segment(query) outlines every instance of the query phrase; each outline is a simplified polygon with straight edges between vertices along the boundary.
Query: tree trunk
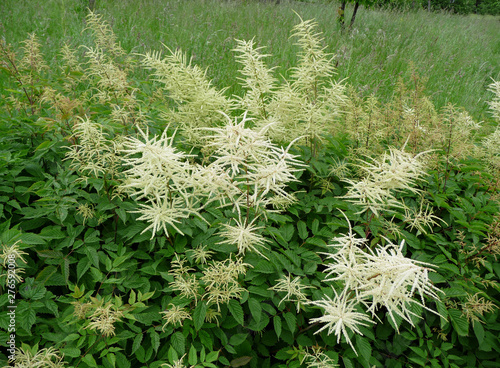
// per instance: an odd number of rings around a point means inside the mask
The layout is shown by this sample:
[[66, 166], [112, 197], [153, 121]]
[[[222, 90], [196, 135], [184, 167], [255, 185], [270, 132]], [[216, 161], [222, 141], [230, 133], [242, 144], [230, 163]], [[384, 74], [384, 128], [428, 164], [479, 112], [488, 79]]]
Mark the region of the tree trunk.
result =
[[355, 16], [356, 18], [357, 11], [359, 7], [359, 3], [360, 2], [356, 1], [354, 7], [353, 14], [351, 18], [350, 26], [349, 26], [351, 29], [355, 21]]
[[341, 26], [342, 31], [343, 30], [345, 26], [344, 17], [345, 14], [346, 0], [342, 0], [341, 4], [338, 10], [338, 20]]

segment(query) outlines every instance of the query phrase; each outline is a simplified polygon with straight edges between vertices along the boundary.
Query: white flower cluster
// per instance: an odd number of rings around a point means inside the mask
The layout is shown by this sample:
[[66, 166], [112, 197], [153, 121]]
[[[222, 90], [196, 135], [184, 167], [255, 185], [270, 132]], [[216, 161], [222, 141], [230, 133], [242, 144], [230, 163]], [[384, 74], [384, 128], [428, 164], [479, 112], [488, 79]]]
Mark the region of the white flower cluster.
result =
[[[373, 251], [368, 247], [367, 239], [360, 239], [355, 237], [350, 226], [349, 234], [333, 239], [334, 244], [330, 245], [335, 251], [326, 254], [328, 259], [332, 261], [324, 271], [327, 275], [326, 281], [341, 281], [344, 285], [344, 289], [339, 296], [334, 289], [335, 296], [333, 300], [329, 298], [308, 303], [323, 309], [325, 314], [321, 317], [312, 319], [311, 323], [317, 322], [326, 323], [318, 332], [328, 328], [328, 333], [334, 332], [338, 340], [343, 335], [354, 350], [346, 328], [361, 334], [358, 326], [366, 326], [374, 321], [367, 314], [360, 312], [363, 305], [371, 316], [376, 318], [376, 311], [384, 306], [395, 327], [399, 327], [398, 318], [406, 321], [413, 326], [413, 317], [422, 318], [412, 311], [412, 306], [420, 307], [438, 314], [425, 305], [424, 297], [439, 299], [438, 294], [440, 290], [435, 287], [430, 280], [428, 274], [432, 265], [407, 258], [402, 253], [404, 241], [398, 246], [390, 242], [385, 246], [379, 246]], [[419, 297], [415, 298], [417, 293]]]
[[[238, 45], [235, 50], [237, 54], [236, 59], [243, 67], [240, 72], [243, 76], [241, 84], [246, 91], [245, 96], [236, 100], [238, 108], [246, 110], [255, 118], [255, 127], [266, 127], [266, 134], [274, 140], [280, 142], [289, 142], [299, 137], [312, 144], [312, 141], [321, 141], [324, 134], [332, 131], [335, 121], [340, 115], [346, 102], [345, 87], [341, 81], [334, 81], [335, 69], [333, 62], [333, 55], [326, 52], [322, 42], [321, 33], [317, 32], [317, 23], [311, 20], [305, 21], [299, 15], [300, 23], [293, 28], [292, 35], [297, 40], [296, 44], [300, 50], [297, 55], [297, 66], [288, 71], [290, 78], [279, 84], [273, 74], [273, 68], [268, 68], [263, 60], [269, 55], [261, 54], [262, 47], [256, 47], [253, 41], [237, 41]], [[273, 125], [268, 126], [271, 121]]]
[[285, 301], [289, 301], [296, 302], [297, 310], [299, 314], [301, 306], [309, 301], [303, 290], [313, 288], [313, 286], [301, 284], [301, 278], [297, 277], [292, 280], [291, 275], [285, 276], [284, 274], [278, 281], [277, 279], [275, 285], [269, 288], [269, 290], [273, 290], [277, 292], [286, 292], [286, 295], [280, 300], [279, 305]]
[[489, 105], [493, 115], [496, 119], [496, 120], [500, 122], [500, 81], [494, 81], [491, 85], [490, 83], [489, 90], [495, 95], [491, 102], [488, 102]]
[[125, 173], [127, 178], [121, 187], [137, 199], [146, 199], [146, 203], [140, 204], [140, 209], [136, 211], [142, 215], [139, 219], [150, 222], [150, 226], [143, 231], [152, 230], [152, 238], [162, 228], [168, 235], [167, 224], [182, 233], [176, 225], [191, 215], [197, 213], [197, 206], [199, 202], [195, 189], [196, 184], [193, 179], [194, 166], [189, 163], [187, 155], [173, 147], [174, 137], [168, 137], [166, 128], [161, 137], [149, 138], [149, 132], [138, 129], [142, 139], [128, 137], [124, 143], [124, 164], [130, 167]]
[[16, 348], [15, 359], [12, 366], [11, 364], [2, 367], [5, 368], [9, 367], [20, 368], [35, 368], [40, 367], [63, 368], [67, 365], [67, 362], [63, 361], [63, 354], [58, 350], [51, 347], [38, 350], [38, 345], [31, 347], [24, 344], [21, 348]]
[[83, 118], [78, 117], [78, 121], [74, 125], [73, 129], [74, 133], [71, 138], [76, 143], [69, 147], [67, 158], [71, 160], [71, 167], [79, 171], [84, 174], [89, 174], [95, 177], [104, 174], [116, 175], [117, 158], [115, 154], [115, 144], [103, 130], [101, 125], [91, 121], [87, 116]]
[[395, 192], [407, 190], [417, 194], [419, 190], [414, 187], [422, 179], [425, 174], [425, 164], [421, 158], [426, 152], [422, 152], [416, 155], [404, 152], [404, 147], [400, 150], [391, 148], [388, 153], [384, 153], [381, 158], [377, 160], [373, 160], [373, 163], [361, 161], [360, 168], [367, 173], [366, 177], [359, 181], [355, 181], [348, 179], [343, 180], [351, 185], [344, 198], [362, 207], [361, 213], [370, 210], [374, 215], [378, 216], [380, 211], [387, 210], [391, 208], [402, 208], [405, 206], [395, 198]]
[[150, 138], [148, 131], [139, 130], [140, 138], [128, 137], [123, 144], [124, 162], [128, 168], [125, 172], [126, 178], [121, 188], [142, 202], [137, 212], [142, 215], [138, 219], [147, 221], [151, 224], [143, 231], [151, 229], [153, 236], [162, 229], [168, 235], [170, 227], [182, 234], [179, 223], [193, 215], [204, 219], [199, 213], [210, 204], [215, 202], [218, 207], [230, 206], [235, 216], [235, 225], [228, 223], [222, 225], [222, 243], [237, 245], [239, 255], [243, 255], [248, 251], [261, 252], [257, 249], [265, 244], [264, 238], [257, 232], [263, 228], [256, 225], [257, 220], [268, 212], [268, 208], [278, 202], [293, 202], [296, 198], [285, 190], [288, 183], [296, 180], [294, 173], [303, 169], [299, 161], [285, 149], [274, 145], [265, 135], [265, 127], [258, 132], [244, 126], [249, 121], [245, 114], [240, 121], [226, 117], [227, 125], [217, 128], [204, 128], [204, 144], [207, 157], [204, 164], [194, 163], [192, 157], [178, 150], [174, 145], [174, 136], [167, 136], [167, 130], [159, 137]]
[[[482, 141], [482, 147], [481, 154], [486, 160], [491, 168], [496, 172], [500, 166], [500, 128], [498, 125], [495, 130], [484, 138]], [[489, 86], [489, 90], [495, 95], [491, 102], [488, 102], [493, 116], [500, 124], [500, 81], [495, 81]]]
[[215, 126], [221, 123], [221, 117], [218, 111], [229, 111], [231, 107], [231, 102], [224, 94], [224, 90], [216, 90], [206, 78], [206, 71], [191, 63], [186, 54], [179, 50], [171, 50], [167, 48], [168, 54], [164, 57], [158, 52], [145, 53], [142, 63], [145, 67], [152, 70], [152, 75], [162, 86], [162, 90], [172, 101], [174, 105], [164, 109], [161, 115], [166, 121], [178, 123], [181, 128], [183, 136], [192, 144], [199, 144], [203, 136], [203, 127]]
[[275, 145], [264, 135], [268, 127], [264, 127], [258, 132], [244, 126], [249, 120], [245, 114], [240, 122], [233, 120], [227, 116], [227, 124], [220, 128], [207, 128], [206, 131], [213, 133], [206, 138], [206, 147], [213, 150], [211, 156], [216, 159], [210, 164], [208, 168], [218, 170], [229, 183], [221, 188], [226, 190], [220, 196], [227, 196], [239, 215], [242, 208], [252, 208], [257, 212], [262, 212], [270, 202], [270, 198], [276, 196], [282, 198], [290, 197], [285, 188], [288, 183], [296, 180], [294, 173], [303, 170], [299, 167], [303, 166], [295, 157], [288, 152], [293, 142], [285, 149]]

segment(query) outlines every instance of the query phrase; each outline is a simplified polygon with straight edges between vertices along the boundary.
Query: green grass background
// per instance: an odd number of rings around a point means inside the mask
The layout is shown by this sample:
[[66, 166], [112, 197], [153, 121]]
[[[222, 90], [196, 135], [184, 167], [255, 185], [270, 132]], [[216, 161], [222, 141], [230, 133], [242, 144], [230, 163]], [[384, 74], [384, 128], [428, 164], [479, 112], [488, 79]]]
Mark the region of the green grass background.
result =
[[[307, 3], [283, 0], [281, 4], [246, 0], [96, 0], [95, 8], [112, 26], [124, 48], [137, 53], [163, 49], [162, 43], [173, 49], [181, 48], [199, 65], [208, 69], [208, 75], [219, 88], [228, 87], [228, 94], [242, 94], [238, 81], [238, 65], [231, 50], [235, 47], [235, 39], [255, 39], [259, 46], [265, 46], [269, 65], [276, 68], [276, 72], [285, 75], [287, 70], [295, 65], [297, 49], [290, 37], [290, 30], [299, 21], [295, 11], [305, 19], [315, 18], [318, 23], [328, 52], [334, 53], [340, 79], [344, 79], [365, 95], [375, 93], [383, 102], [392, 96], [398, 76], [410, 83], [411, 65], [414, 65], [419, 74], [428, 79], [425, 89], [439, 108], [450, 102], [465, 108], [478, 120], [490, 120], [487, 102], [493, 95], [486, 89], [493, 79], [500, 80], [500, 17], [486, 16], [465, 16], [419, 11], [405, 12], [387, 11], [361, 8], [352, 31], [342, 33], [336, 19], [338, 2], [323, 2]], [[88, 35], [83, 32], [89, 0], [2, 0], [0, 4], [0, 36], [14, 44], [21, 42], [29, 32], [36, 32], [43, 46], [43, 50], [52, 66], [62, 43], [68, 42], [75, 46], [88, 43]], [[348, 7], [346, 19], [350, 19], [352, 7]]]

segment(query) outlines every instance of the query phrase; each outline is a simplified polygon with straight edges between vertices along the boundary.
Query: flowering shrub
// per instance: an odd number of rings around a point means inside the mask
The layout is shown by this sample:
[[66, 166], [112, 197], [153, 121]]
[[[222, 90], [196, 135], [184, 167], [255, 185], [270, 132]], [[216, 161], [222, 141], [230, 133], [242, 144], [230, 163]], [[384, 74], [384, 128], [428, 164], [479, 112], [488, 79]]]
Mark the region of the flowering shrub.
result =
[[[418, 87], [410, 92], [401, 83], [395, 101], [382, 109], [373, 96], [365, 101], [334, 77], [333, 57], [325, 53], [313, 21], [300, 21], [292, 32], [299, 46], [298, 65], [289, 72], [290, 80], [278, 81], [254, 41], [236, 41], [235, 54], [242, 67], [244, 96], [229, 96], [213, 87], [200, 68], [192, 64], [180, 50], [140, 55], [129, 54], [119, 45], [111, 28], [97, 15], [90, 12], [86, 21], [95, 46], [84, 48], [83, 67], [71, 46], [63, 46], [59, 70], [48, 71], [34, 34], [23, 43], [21, 59], [11, 46], [1, 41], [3, 77], [9, 85], [2, 99], [0, 154], [1, 257], [6, 283], [2, 285], [1, 305], [16, 304], [15, 331], [17, 351], [0, 357], [16, 366], [131, 367], [231, 366], [310, 367], [495, 366], [499, 350], [498, 328], [499, 229], [497, 131], [479, 141], [472, 132], [480, 127], [464, 112], [450, 105], [439, 114]], [[11, 319], [0, 318], [2, 342], [11, 339]], [[498, 119], [498, 86], [493, 83], [491, 108]], [[142, 67], [152, 75], [151, 81], [138, 79]]]

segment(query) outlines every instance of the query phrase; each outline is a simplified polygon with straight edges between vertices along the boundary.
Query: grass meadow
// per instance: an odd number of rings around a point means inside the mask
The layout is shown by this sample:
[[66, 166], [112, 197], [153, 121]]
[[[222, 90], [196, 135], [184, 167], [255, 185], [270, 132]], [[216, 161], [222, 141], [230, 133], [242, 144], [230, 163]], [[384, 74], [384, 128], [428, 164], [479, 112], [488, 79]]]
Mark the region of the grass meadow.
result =
[[[180, 48], [188, 53], [195, 64], [208, 69], [207, 74], [218, 88], [229, 87], [227, 94], [242, 94], [241, 87], [236, 83], [238, 66], [231, 51], [235, 46], [235, 39], [254, 39], [270, 56], [266, 61], [280, 73], [284, 73], [296, 63], [296, 47], [289, 38], [291, 29], [298, 21], [297, 13], [304, 19], [315, 18], [324, 37], [327, 52], [334, 54], [339, 79], [345, 79], [366, 96], [373, 93], [382, 100], [391, 98], [398, 76], [409, 82], [412, 68], [427, 80], [426, 90], [438, 108], [450, 103], [463, 107], [479, 120], [488, 120], [487, 103], [492, 94], [486, 91], [492, 79], [500, 79], [500, 18], [490, 16], [461, 16], [442, 13], [429, 13], [423, 10], [410, 12], [387, 11], [361, 8], [352, 31], [342, 33], [336, 20], [337, 2], [306, 3], [283, 0], [280, 6], [265, 2], [233, 0], [220, 1], [210, 0], [154, 0], [120, 1], [96, 0], [94, 9], [110, 22], [124, 49], [142, 53], [151, 50], [162, 50], [163, 44], [172, 49]], [[87, 43], [83, 32], [87, 1], [79, 0], [14, 1], [7, 0], [0, 3], [0, 34], [9, 42], [15, 44], [25, 39], [27, 33], [35, 32], [43, 42], [43, 51], [49, 58], [55, 56], [63, 42], [78, 45]], [[349, 19], [352, 8], [348, 8], [345, 18]]]

